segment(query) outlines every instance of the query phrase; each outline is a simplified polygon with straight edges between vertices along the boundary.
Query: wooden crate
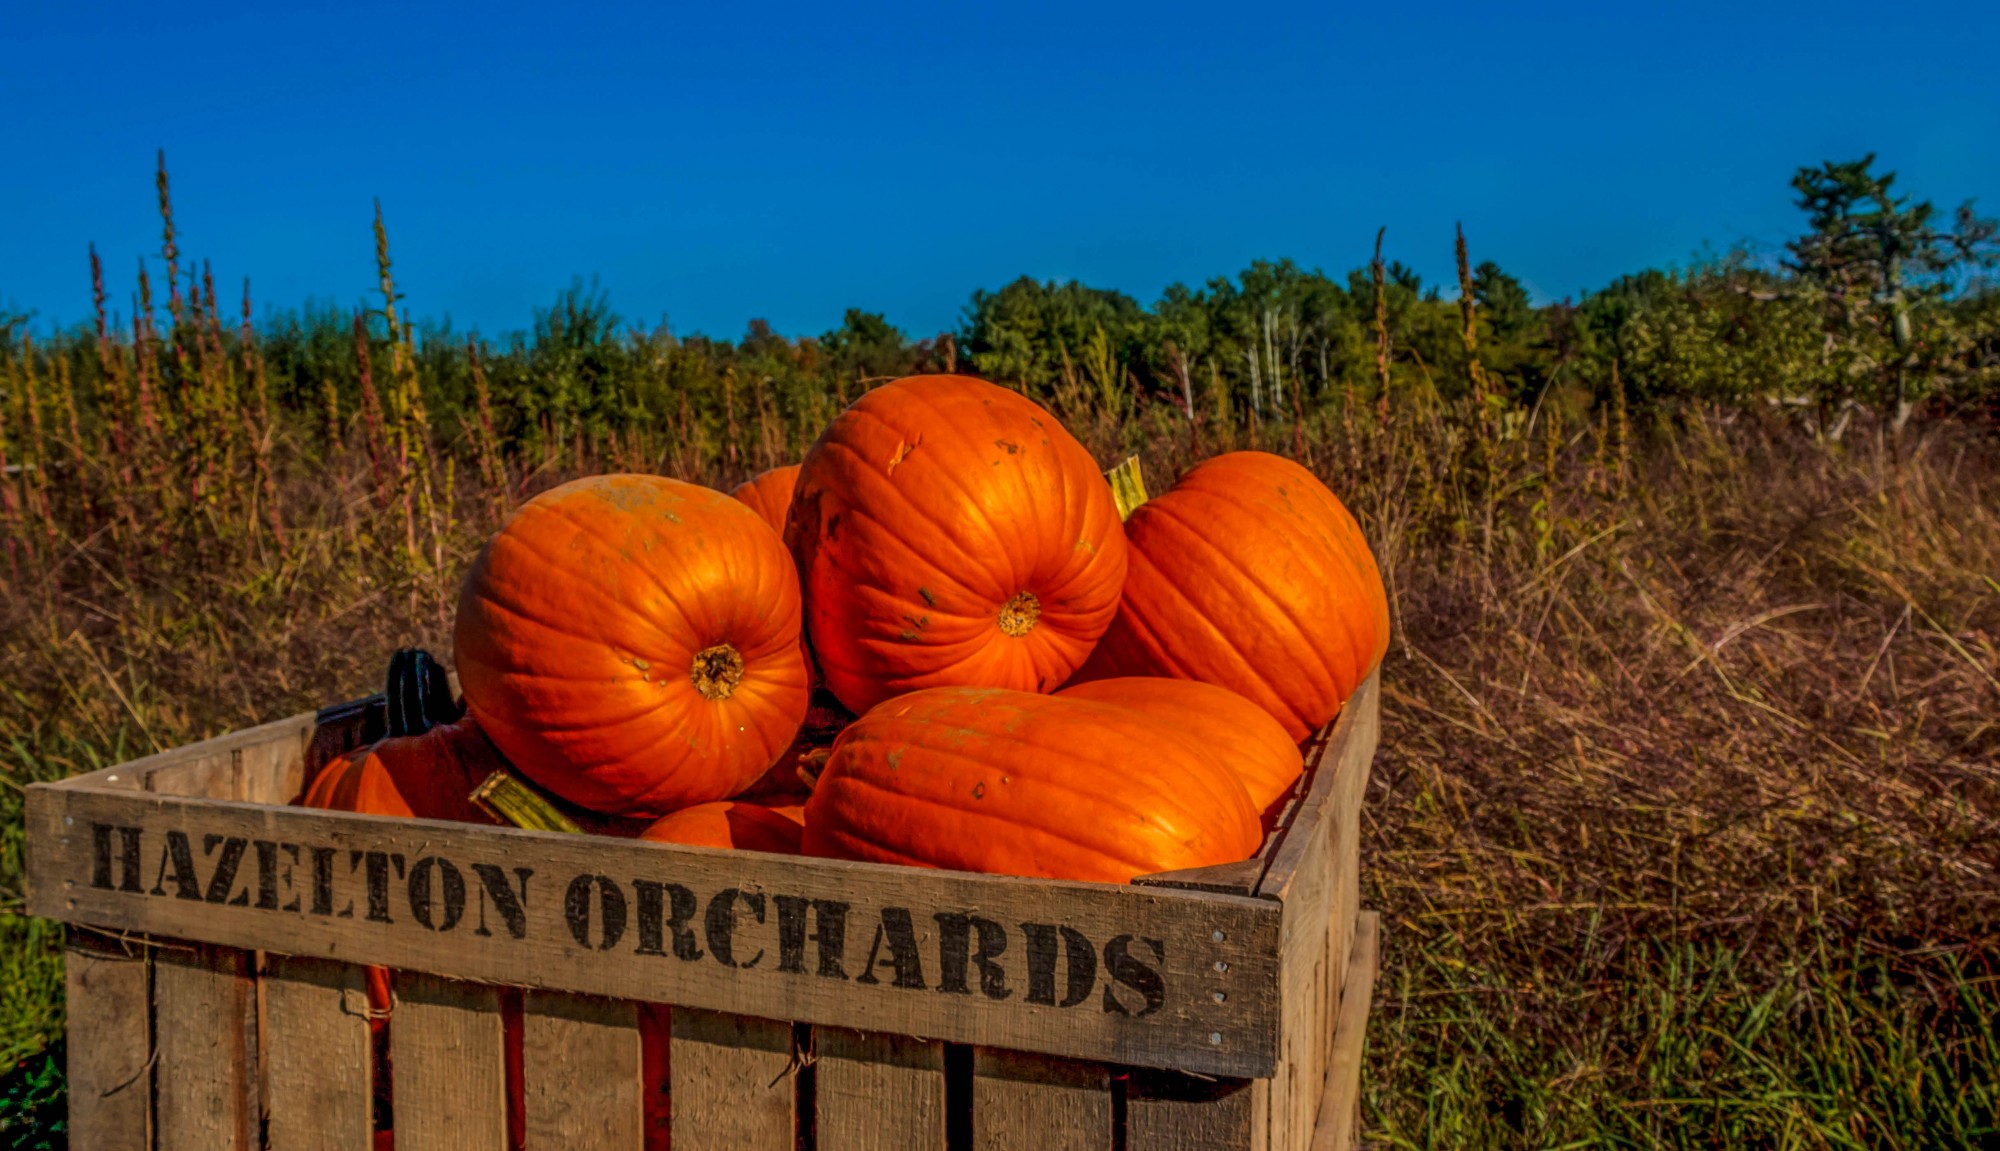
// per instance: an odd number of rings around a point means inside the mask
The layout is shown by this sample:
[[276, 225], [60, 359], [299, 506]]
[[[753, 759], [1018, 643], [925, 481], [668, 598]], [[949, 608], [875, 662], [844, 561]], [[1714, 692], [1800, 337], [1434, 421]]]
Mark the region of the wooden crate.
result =
[[1357, 911], [1359, 808], [1379, 729], [1374, 679], [1308, 747], [1308, 774], [1258, 856], [1239, 864], [1143, 877], [1126, 886], [989, 876], [290, 808], [311, 769], [381, 733], [379, 698], [297, 717], [28, 791], [29, 910], [74, 924], [68, 963], [72, 1144], [92, 1151], [368, 1148], [376, 1117], [364, 962], [393, 968], [389, 1088], [398, 1151], [507, 1147], [503, 1014], [519, 1011], [528, 1146], [652, 1149], [665, 1133], [644, 1131], [641, 1071], [666, 1059], [674, 1149], [862, 1148], [1335, 1149], [1351, 1146], [1378, 937], [1375, 917]]

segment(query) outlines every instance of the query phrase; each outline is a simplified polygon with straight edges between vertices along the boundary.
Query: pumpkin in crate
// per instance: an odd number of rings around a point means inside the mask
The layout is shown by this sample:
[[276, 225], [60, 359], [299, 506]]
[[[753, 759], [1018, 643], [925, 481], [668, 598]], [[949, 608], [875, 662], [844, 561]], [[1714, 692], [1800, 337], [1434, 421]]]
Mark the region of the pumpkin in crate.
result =
[[753, 509], [776, 531], [783, 532], [800, 469], [799, 465], [786, 465], [765, 471], [733, 489], [730, 495]]
[[1109, 486], [1088, 453], [1047, 411], [1017, 393], [969, 377], [936, 375], [903, 378], [868, 392], [834, 419], [808, 453], [801, 467], [786, 534], [804, 587], [809, 638], [827, 687], [857, 714], [897, 694], [932, 686], [973, 685], [1042, 692], [1055, 690], [1081, 664], [1113, 617], [1126, 566], [1125, 543]]
[[518, 508], [478, 555], [462, 587], [454, 636], [456, 662], [466, 699], [493, 741], [524, 776], [564, 800], [609, 815], [650, 818], [734, 794], [759, 777], [789, 745], [807, 711], [808, 681], [801, 635], [798, 577], [779, 537], [750, 507], [719, 492], [664, 477], [608, 474], [577, 480], [539, 495]]
[[1132, 554], [1117, 616], [1078, 679], [1118, 676], [1160, 676], [1198, 680], [1231, 689], [1266, 709], [1296, 743], [1330, 721], [1386, 651], [1389, 635], [1388, 604], [1376, 562], [1352, 515], [1327, 487], [1301, 465], [1268, 453], [1244, 451], [1217, 456], [1194, 467], [1168, 491], [1139, 505], [1124, 523]]
[[[328, 762], [309, 783], [298, 804], [309, 808], [487, 824], [499, 822], [468, 799], [485, 777], [506, 767], [504, 758], [482, 732], [475, 718], [452, 700], [445, 672], [428, 652], [408, 648], [392, 654], [384, 692], [386, 737]], [[393, 1006], [390, 970], [370, 965], [364, 971], [376, 1083], [387, 1084], [388, 1036], [385, 1029]], [[511, 1058], [517, 1056], [522, 1040], [518, 1017], [503, 1027], [503, 1042]], [[509, 1122], [518, 1130], [521, 1101], [517, 1092], [509, 1091]], [[378, 1149], [394, 1145], [387, 1129], [375, 1133], [374, 1142]]]
[[723, 801], [696, 805], [660, 818], [641, 832], [638, 838], [653, 842], [738, 849], [785, 854], [799, 853], [803, 818], [801, 806], [776, 808], [738, 801]]
[[1257, 812], [1237, 776], [1189, 738], [1130, 708], [1084, 700], [997, 689], [946, 687], [906, 694], [873, 709], [841, 733], [805, 807], [804, 851], [811, 855], [1001, 874], [1123, 883], [1138, 875], [1238, 861], [1254, 853], [1262, 841]]
[[442, 670], [427, 652], [406, 649], [392, 656], [385, 695], [387, 736], [330, 762], [309, 783], [300, 805], [322, 809], [489, 824], [497, 822], [468, 799], [471, 793], [486, 776], [505, 766], [505, 761], [471, 714], [462, 712], [451, 700]]
[[1114, 677], [1065, 687], [1057, 696], [1122, 706], [1144, 714], [1157, 724], [1174, 729], [1207, 749], [1237, 774], [1258, 811], [1264, 811], [1292, 790], [1303, 771], [1303, 758], [1298, 745], [1267, 711], [1235, 692], [1199, 681], [1154, 677]]

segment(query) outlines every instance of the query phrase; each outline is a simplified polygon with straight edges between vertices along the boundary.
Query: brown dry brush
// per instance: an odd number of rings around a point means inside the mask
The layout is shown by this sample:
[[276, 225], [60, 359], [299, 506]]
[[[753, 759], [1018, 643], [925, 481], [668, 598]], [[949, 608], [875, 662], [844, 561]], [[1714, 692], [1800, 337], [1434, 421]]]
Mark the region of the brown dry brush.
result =
[[[1539, 1145], [1619, 1135], [1628, 1145], [1782, 1145], [1773, 1132], [1848, 1098], [1876, 1146], [1894, 1107], [1887, 1073], [1856, 1066], [1822, 1103], [1756, 1045], [1710, 1041], [1747, 1003], [1802, 1028], [1866, 965], [1951, 1048], [1928, 1073], [1991, 1074], [2000, 1049], [1965, 1038], [2000, 961], [2000, 457], [1994, 439], [1950, 422], [1913, 425], [1900, 442], [1858, 430], [1834, 445], [1757, 412], [1628, 408], [1619, 382], [1594, 413], [1547, 399], [1498, 420], [1499, 394], [1442, 397], [1394, 361], [1377, 253], [1375, 403], [1349, 386], [1308, 396], [1293, 378], [1288, 449], [1312, 463], [1364, 522], [1391, 593], [1395, 639], [1385, 670], [1384, 745], [1366, 807], [1366, 900], [1384, 913], [1388, 940], [1369, 1065], [1371, 1131], [1398, 1146]], [[800, 402], [751, 377], [756, 427], [738, 427], [736, 370], [686, 359], [664, 331], [646, 338], [652, 409], [609, 428], [542, 413], [541, 436], [502, 439], [482, 349], [467, 348], [469, 404], [440, 406], [446, 382], [424, 376], [378, 234], [385, 338], [354, 316], [352, 415], [327, 380], [297, 413], [272, 404], [261, 337], [246, 324], [224, 332], [208, 276], [183, 299], [163, 176], [170, 331], [157, 333], [143, 275], [130, 329], [103, 317], [90, 349], [25, 345], [0, 353], [0, 527], [8, 556], [0, 608], [0, 743], [9, 783], [85, 769], [370, 691], [389, 650], [414, 644], [446, 652], [455, 581], [515, 501], [595, 466], [659, 468], [723, 490], [807, 442], [855, 385], [837, 372]], [[1251, 443], [1256, 430], [1211, 359], [1204, 402], [1105, 405], [1096, 388], [1075, 388], [1059, 413], [1107, 464], [1137, 449], [1157, 492], [1203, 452]], [[18, 789], [1, 787], [0, 910], [19, 907]], [[1776, 1112], [1749, 1108], [1756, 1074], [1792, 1093]], [[1697, 1011], [1680, 989], [1690, 967], [1723, 989]], [[48, 424], [73, 440], [52, 502]], [[1462, 280], [1466, 351], [1477, 362], [1475, 306]], [[81, 492], [123, 500], [104, 529]]]

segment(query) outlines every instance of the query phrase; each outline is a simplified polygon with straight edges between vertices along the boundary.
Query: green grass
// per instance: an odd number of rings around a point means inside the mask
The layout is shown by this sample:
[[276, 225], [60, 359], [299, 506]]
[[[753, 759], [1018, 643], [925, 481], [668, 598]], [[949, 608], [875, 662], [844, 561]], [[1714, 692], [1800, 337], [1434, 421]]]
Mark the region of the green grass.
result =
[[1749, 966], [1740, 952], [1690, 945], [1644, 948], [1616, 978], [1579, 979], [1573, 989], [1518, 987], [1511, 973], [1446, 954], [1403, 955], [1396, 962], [1370, 1037], [1379, 1078], [1371, 1085], [1381, 1141], [1399, 1148], [1566, 1147], [1976, 1148], [2000, 1143], [2000, 1030], [2000, 993], [1991, 977], [1976, 978], [1948, 959], [1928, 966], [1932, 986], [1918, 985], [1883, 960], [1854, 955], [1775, 970]]
[[0, 1149], [7, 1151], [47, 1151], [67, 1145], [66, 1084], [63, 1073], [63, 1047], [59, 1044], [17, 1061], [5, 1072], [0, 1074]]
[[[1491, 414], [1412, 388], [1378, 422], [1375, 405], [1323, 391], [1292, 423], [1236, 422], [1226, 403], [1197, 430], [1166, 404], [1113, 412], [1081, 392], [1055, 406], [1104, 463], [1139, 450], [1157, 493], [1193, 455], [1254, 445], [1301, 451], [1362, 520], [1391, 588], [1396, 636], [1384, 670], [1384, 741], [1364, 810], [1364, 900], [1383, 914], [1386, 945], [1366, 1068], [1365, 1133], [1375, 1145], [1410, 1148], [1523, 1147], [1961, 1148], [2000, 1145], [2000, 984], [2000, 447], [1990, 435], [1946, 420], [1919, 421], [1899, 446], [1864, 425], [1836, 444], [1758, 412], [1674, 408], [1638, 413], [1629, 439], [1618, 407], [1569, 436], [1549, 408]], [[471, 482], [483, 462], [513, 494], [635, 462], [726, 488], [809, 437], [803, 424], [744, 415], [741, 452], [711, 442], [636, 452], [620, 440], [487, 445], [440, 431], [431, 473], [375, 478], [356, 426], [273, 479], [286, 542], [267, 526], [252, 453], [185, 461], [112, 519], [117, 460], [97, 452], [82, 485], [48, 492], [50, 509], [0, 526], [0, 811], [0, 1065], [18, 1064], [0, 1126], [54, 1113], [55, 1082], [31, 1056], [62, 1033], [59, 933], [21, 916], [20, 787], [371, 691], [390, 650], [415, 644], [445, 653], [455, 581], [511, 496]], [[437, 515], [406, 514], [399, 496], [429, 492]], [[181, 487], [191, 474], [223, 477], [196, 502]]]

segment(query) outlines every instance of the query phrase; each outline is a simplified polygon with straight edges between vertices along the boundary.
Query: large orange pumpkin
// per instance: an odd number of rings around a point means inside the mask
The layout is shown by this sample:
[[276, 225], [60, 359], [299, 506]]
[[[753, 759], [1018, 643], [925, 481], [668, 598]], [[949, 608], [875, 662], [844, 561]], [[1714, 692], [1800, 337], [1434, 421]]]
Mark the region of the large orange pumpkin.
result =
[[1389, 635], [1388, 603], [1374, 558], [1353, 517], [1330, 490], [1300, 464], [1266, 453], [1245, 451], [1220, 455], [1193, 468], [1171, 489], [1136, 508], [1124, 526], [1133, 552], [1118, 614], [1081, 677], [1166, 676], [1198, 680], [1229, 688], [1265, 708], [1299, 742], [1330, 720], [1386, 651]]
[[696, 805], [668, 815], [649, 825], [640, 835], [640, 839], [655, 842], [749, 850], [796, 855], [800, 848], [802, 814], [799, 808], [774, 808], [743, 802], [723, 801]]
[[1189, 737], [1235, 771], [1260, 813], [1292, 790], [1303, 770], [1302, 752], [1283, 727], [1262, 708], [1233, 691], [1198, 681], [1156, 677], [1114, 677], [1070, 686], [1057, 693], [1059, 697], [1087, 700], [1130, 708]]
[[1046, 411], [1017, 393], [968, 377], [918, 375], [871, 390], [835, 418], [805, 457], [786, 532], [805, 590], [809, 636], [825, 682], [842, 703], [857, 714], [899, 693], [947, 684], [1052, 692], [1081, 664], [1113, 617], [1126, 566], [1126, 547], [1109, 486], [1087, 451]]
[[807, 687], [797, 574], [778, 536], [747, 506], [721, 493], [672, 479], [641, 475], [606, 475], [578, 480], [544, 493], [518, 508], [477, 557], [461, 591], [454, 639], [463, 693], [490, 737], [520, 772], [559, 797], [609, 815], [650, 817], [733, 794], [757, 778], [788, 745], [807, 710]]
[[1257, 814], [1237, 777], [1201, 748], [1132, 709], [1089, 701], [996, 689], [953, 687], [917, 691], [878, 706], [840, 734], [805, 811], [804, 851], [813, 855], [1022, 876], [1125, 882], [1137, 875], [1229, 862], [1249, 857], [1261, 843]]
[[800, 469], [799, 465], [787, 465], [765, 471], [735, 488], [730, 495], [752, 508], [776, 531], [783, 532]]

